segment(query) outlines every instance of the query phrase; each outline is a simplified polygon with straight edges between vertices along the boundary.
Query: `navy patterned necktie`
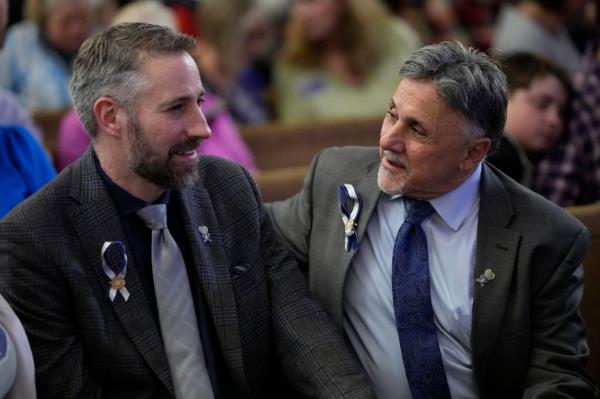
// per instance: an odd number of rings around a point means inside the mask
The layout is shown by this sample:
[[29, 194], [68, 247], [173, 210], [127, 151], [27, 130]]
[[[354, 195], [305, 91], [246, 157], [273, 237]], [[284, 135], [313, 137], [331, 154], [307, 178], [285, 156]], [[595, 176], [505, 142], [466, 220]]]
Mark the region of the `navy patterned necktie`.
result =
[[392, 263], [392, 285], [395, 316], [406, 374], [413, 399], [440, 398], [451, 398], [437, 339], [431, 300], [427, 240], [420, 223], [435, 211], [430, 203], [425, 201], [412, 201], [405, 220], [398, 233], [395, 242]]

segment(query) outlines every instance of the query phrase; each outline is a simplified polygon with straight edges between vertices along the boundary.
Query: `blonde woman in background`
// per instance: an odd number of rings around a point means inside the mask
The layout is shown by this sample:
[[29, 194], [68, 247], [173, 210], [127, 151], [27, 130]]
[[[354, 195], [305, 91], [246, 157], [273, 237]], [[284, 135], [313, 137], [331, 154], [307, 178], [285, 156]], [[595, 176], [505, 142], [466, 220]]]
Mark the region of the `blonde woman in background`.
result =
[[197, 10], [197, 18], [200, 34], [196, 59], [206, 88], [223, 98], [237, 123], [247, 125], [254, 125], [266, 122], [269, 117], [267, 94], [270, 77], [270, 52], [277, 40], [274, 16], [268, 8], [258, 1], [250, 0], [202, 0]]
[[276, 63], [274, 83], [275, 105], [279, 119], [285, 122], [304, 122], [318, 120], [379, 116], [384, 112], [389, 101], [389, 87], [394, 87], [398, 80], [398, 67], [412, 51], [419, 47], [421, 42], [414, 30], [402, 20], [389, 14], [378, 0], [293, 0], [283, 49]]
[[94, 9], [92, 0], [26, 0], [25, 7], [26, 20], [12, 27], [8, 32], [4, 49], [0, 55], [0, 86], [13, 92], [30, 112], [58, 110], [68, 108], [71, 103], [68, 86], [71, 73], [72, 62], [81, 44], [89, 35], [94, 28], [93, 13]]

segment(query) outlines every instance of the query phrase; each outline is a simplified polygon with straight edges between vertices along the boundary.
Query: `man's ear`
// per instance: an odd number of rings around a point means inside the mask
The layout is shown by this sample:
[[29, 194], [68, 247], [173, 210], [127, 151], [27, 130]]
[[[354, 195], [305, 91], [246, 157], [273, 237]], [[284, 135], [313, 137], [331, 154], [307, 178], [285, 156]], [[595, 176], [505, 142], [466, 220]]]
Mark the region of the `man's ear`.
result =
[[491, 141], [488, 137], [482, 138], [472, 139], [468, 144], [466, 156], [463, 160], [460, 165], [461, 170], [466, 172], [471, 170], [479, 164], [485, 157], [489, 151], [491, 147]]
[[99, 130], [103, 131], [116, 138], [120, 138], [123, 130], [122, 119], [121, 113], [122, 109], [118, 103], [113, 99], [109, 97], [104, 96], [97, 99], [93, 106], [93, 110]]

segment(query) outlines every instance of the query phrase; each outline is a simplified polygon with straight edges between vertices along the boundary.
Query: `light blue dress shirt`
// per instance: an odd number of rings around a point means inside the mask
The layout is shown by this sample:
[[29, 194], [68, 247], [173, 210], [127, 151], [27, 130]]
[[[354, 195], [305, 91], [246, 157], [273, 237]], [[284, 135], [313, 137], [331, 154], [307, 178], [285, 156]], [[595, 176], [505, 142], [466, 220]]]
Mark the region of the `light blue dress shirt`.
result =
[[[479, 204], [479, 188], [482, 168], [480, 164], [472, 175], [460, 186], [451, 192], [430, 201], [436, 212], [421, 224], [427, 238], [430, 273], [431, 296], [438, 341], [452, 398], [470, 399], [478, 396], [472, 367], [471, 344], [471, 323], [476, 245]], [[382, 195], [375, 210], [368, 223], [366, 232], [349, 268], [344, 289], [344, 329], [371, 381], [379, 399], [411, 398], [404, 368], [400, 343], [395, 322], [391, 282], [393, 249], [396, 236], [406, 216], [406, 204], [401, 196]]]

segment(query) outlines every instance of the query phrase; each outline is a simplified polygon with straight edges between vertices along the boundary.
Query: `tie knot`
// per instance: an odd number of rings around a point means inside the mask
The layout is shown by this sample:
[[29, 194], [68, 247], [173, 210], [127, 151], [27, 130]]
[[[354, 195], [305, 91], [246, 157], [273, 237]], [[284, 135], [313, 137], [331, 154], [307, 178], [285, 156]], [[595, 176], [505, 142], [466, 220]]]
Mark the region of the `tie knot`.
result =
[[137, 215], [143, 220], [147, 227], [153, 230], [158, 230], [167, 228], [166, 205], [164, 204], [157, 204], [148, 206], [137, 211]]
[[435, 211], [431, 204], [428, 201], [414, 200], [410, 202], [410, 208], [408, 209], [408, 213], [406, 217], [406, 222], [417, 225], [420, 225], [422, 221], [432, 214]]

